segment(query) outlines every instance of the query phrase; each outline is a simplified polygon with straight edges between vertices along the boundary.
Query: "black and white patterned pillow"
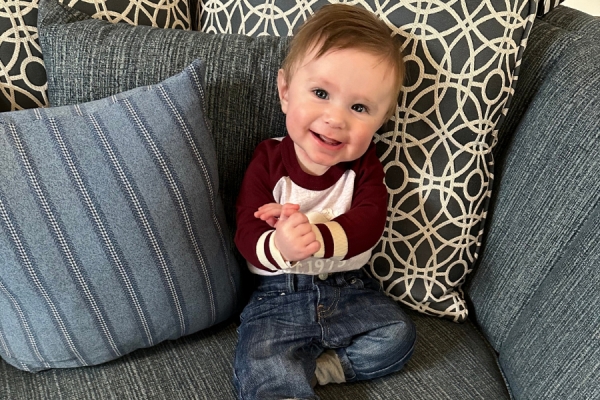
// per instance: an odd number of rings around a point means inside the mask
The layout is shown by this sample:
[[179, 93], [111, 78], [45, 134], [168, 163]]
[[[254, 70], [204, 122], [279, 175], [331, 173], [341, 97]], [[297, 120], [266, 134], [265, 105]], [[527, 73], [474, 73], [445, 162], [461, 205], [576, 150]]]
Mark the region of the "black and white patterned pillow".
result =
[[538, 8], [538, 16], [543, 16], [550, 12], [551, 11], [559, 5], [565, 1], [563, 0], [540, 0]]
[[[46, 74], [42, 55], [38, 40], [37, 21], [38, 0], [18, 0], [10, 2], [2, 1], [0, 7], [0, 112], [49, 106], [46, 90]], [[175, 28], [189, 30], [191, 26], [191, 16], [188, 0], [176, 0], [166, 3], [159, 0], [150, 0], [142, 2], [123, 0], [61, 0], [62, 3], [91, 15], [95, 18], [115, 22], [124, 22], [134, 25], [147, 25], [168, 28]]]
[[[404, 47], [408, 78], [395, 115], [375, 137], [378, 153], [385, 169], [389, 198], [387, 227], [370, 260], [370, 270], [382, 283], [389, 296], [424, 313], [463, 322], [468, 313], [461, 286], [476, 261], [480, 247], [493, 178], [493, 157], [491, 151], [497, 139], [498, 126], [506, 113], [509, 101], [513, 93], [522, 52], [537, 11], [537, 0], [493, 0], [486, 2], [463, 0], [453, 2], [436, 0], [385, 2], [377, 0], [351, 1], [374, 12], [405, 40]], [[282, 0], [265, 3], [261, 0], [212, 1], [200, 2], [201, 29], [206, 32], [263, 35], [292, 35], [295, 28], [317, 9], [333, 0], [300, 1]]]

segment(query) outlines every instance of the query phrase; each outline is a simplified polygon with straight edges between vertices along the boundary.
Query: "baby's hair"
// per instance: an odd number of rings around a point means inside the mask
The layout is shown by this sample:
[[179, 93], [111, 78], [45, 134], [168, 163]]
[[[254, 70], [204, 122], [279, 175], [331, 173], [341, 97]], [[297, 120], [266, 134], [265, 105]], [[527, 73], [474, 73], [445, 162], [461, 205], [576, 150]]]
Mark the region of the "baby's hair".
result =
[[[387, 61], [396, 73], [396, 80], [394, 84], [395, 99], [399, 96], [404, 80], [405, 68], [401, 48], [402, 44], [398, 35], [393, 36], [390, 28], [372, 13], [360, 7], [343, 4], [330, 4], [322, 7], [303, 24], [293, 37], [290, 43], [287, 55], [282, 66], [285, 78], [289, 82], [292, 78], [298, 62], [316, 46], [320, 44], [320, 48], [314, 58], [318, 58], [331, 50], [356, 49], [381, 57], [382, 61]], [[389, 114], [391, 115], [395, 109], [395, 103], [391, 105]]]

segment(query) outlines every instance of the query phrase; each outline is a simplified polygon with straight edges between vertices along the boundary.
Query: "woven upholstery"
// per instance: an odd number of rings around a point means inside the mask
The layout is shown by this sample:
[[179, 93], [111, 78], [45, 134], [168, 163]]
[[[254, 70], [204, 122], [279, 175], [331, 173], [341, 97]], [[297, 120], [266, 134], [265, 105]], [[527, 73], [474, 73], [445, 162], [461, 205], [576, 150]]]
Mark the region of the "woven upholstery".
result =
[[597, 173], [600, 163], [597, 150], [600, 146], [600, 84], [598, 42], [593, 38], [600, 28], [600, 21], [583, 13], [560, 7], [542, 20], [536, 21], [524, 59], [517, 100], [508, 115], [506, 128], [513, 128], [515, 132], [505, 131], [499, 155], [497, 186], [490, 228], [481, 262], [467, 287], [473, 303], [476, 318], [483, 331], [500, 355], [501, 364], [515, 398], [599, 398], [600, 392], [598, 385], [600, 362], [597, 332], [600, 312], [598, 228], [600, 211], [600, 178]]
[[[507, 117], [507, 127], [515, 127], [515, 132], [500, 132], [506, 136], [502, 148], [507, 152], [499, 157], [497, 192], [493, 197], [494, 205], [484, 253], [467, 290], [473, 303], [477, 319], [488, 338], [497, 351], [501, 351], [505, 339], [538, 287], [550, 272], [586, 219], [599, 193], [600, 179], [596, 173], [599, 161], [592, 144], [597, 140], [598, 120], [594, 120], [599, 108], [594, 110], [592, 101], [596, 95], [593, 85], [597, 70], [592, 54], [596, 49], [583, 38], [538, 20], [532, 32], [530, 44], [525, 54], [523, 74], [520, 80], [518, 101]], [[570, 109], [578, 110], [576, 120]]]
[[[519, 316], [504, 343], [500, 361], [516, 398], [549, 399], [600, 399], [600, 352], [598, 327], [600, 323], [600, 267], [600, 201], [596, 200], [596, 204], [582, 227], [566, 248], [561, 258], [541, 284], [523, 312]], [[596, 110], [600, 107], [596, 102]]]
[[[149, 349], [142, 349], [113, 362], [90, 368], [45, 371], [36, 375], [17, 370], [0, 361], [1, 393], [12, 400], [75, 400], [127, 399], [134, 400], [161, 399], [197, 399], [210, 400], [235, 398], [232, 380], [234, 346], [237, 339], [234, 323], [213, 328], [173, 341], [166, 342]], [[372, 398], [394, 400], [401, 399], [509, 399], [508, 393], [497, 366], [494, 353], [471, 323], [459, 324], [411, 313], [417, 327], [417, 345], [414, 355], [402, 371], [378, 380], [339, 385], [334, 384], [317, 388], [316, 392], [324, 400], [350, 400]]]

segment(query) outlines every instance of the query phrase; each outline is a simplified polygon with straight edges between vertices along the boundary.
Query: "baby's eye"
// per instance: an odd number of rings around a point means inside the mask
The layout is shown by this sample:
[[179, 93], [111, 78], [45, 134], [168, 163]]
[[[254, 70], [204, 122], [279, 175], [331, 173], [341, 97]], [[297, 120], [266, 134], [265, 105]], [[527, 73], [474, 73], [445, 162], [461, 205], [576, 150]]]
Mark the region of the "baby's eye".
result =
[[356, 104], [352, 106], [352, 110], [353, 110], [359, 113], [367, 112], [368, 111], [367, 107], [361, 104]]
[[312, 90], [316, 96], [321, 99], [326, 99], [328, 98], [328, 94], [325, 90], [319, 89]]

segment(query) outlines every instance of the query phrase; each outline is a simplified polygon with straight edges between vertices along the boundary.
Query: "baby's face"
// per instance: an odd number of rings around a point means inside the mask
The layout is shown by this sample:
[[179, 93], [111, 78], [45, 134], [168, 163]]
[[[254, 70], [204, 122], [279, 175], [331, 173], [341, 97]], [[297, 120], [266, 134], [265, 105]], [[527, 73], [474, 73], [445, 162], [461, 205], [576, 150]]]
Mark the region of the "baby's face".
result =
[[365, 153], [375, 132], [383, 123], [391, 104], [396, 101], [393, 91], [394, 71], [389, 63], [370, 53], [355, 49], [332, 50], [315, 59], [318, 48], [313, 50], [297, 63], [291, 79], [288, 83], [283, 72], [279, 70], [278, 87], [282, 108], [285, 114], [288, 133], [295, 144], [296, 153], [301, 166], [305, 171], [314, 175], [321, 175], [330, 167], [341, 162], [357, 160]]

